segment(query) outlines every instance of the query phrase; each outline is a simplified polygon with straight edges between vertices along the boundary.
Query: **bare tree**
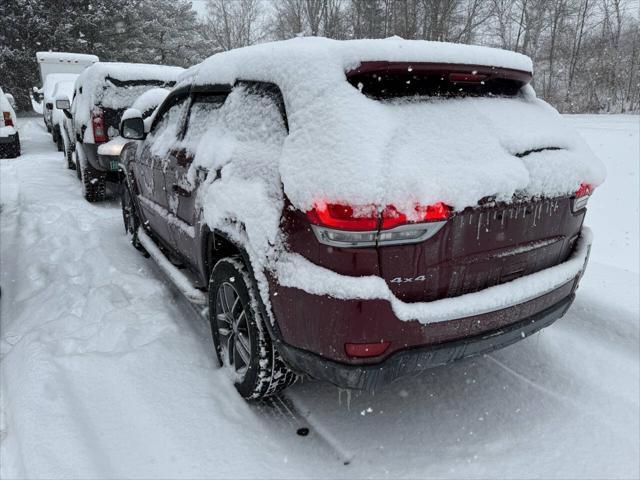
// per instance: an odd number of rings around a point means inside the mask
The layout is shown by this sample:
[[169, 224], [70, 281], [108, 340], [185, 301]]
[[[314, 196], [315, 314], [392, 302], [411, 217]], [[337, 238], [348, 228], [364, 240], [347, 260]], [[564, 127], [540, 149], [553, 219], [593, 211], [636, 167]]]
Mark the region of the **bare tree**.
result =
[[253, 44], [260, 40], [262, 36], [258, 23], [263, 13], [259, 0], [208, 0], [207, 14], [203, 36], [218, 50], [228, 50]]

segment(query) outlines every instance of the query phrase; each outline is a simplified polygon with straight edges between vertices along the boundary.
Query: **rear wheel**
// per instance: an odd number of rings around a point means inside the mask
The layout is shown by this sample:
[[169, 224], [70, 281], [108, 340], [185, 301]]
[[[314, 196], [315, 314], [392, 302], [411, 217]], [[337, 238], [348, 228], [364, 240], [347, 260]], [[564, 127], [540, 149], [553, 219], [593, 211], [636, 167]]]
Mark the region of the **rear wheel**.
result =
[[4, 144], [0, 144], [0, 158], [15, 158], [20, 156], [21, 152], [19, 136], [16, 132], [16, 134], [13, 142]]
[[209, 314], [214, 344], [220, 362], [233, 372], [235, 388], [246, 399], [259, 399], [273, 395], [294, 383], [297, 377], [284, 363], [273, 345], [258, 307], [257, 292], [252, 279], [240, 258], [236, 256], [223, 259], [216, 264], [211, 274], [209, 285]]
[[106, 196], [106, 174], [95, 169], [89, 165], [80, 165], [82, 192], [85, 199], [89, 202], [93, 203], [105, 200]]

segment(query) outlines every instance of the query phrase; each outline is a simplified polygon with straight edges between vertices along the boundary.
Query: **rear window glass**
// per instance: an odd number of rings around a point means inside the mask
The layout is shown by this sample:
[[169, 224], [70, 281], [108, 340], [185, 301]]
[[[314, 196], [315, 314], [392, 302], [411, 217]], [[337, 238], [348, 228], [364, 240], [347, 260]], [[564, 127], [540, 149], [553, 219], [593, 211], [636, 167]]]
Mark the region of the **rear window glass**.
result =
[[122, 81], [108, 77], [97, 95], [97, 101], [102, 107], [116, 109], [129, 108], [138, 97], [153, 87], [171, 87], [176, 82], [166, 82], [159, 80], [132, 80]]
[[522, 74], [523, 79], [513, 78], [505, 78], [497, 72], [472, 70], [466, 71], [454, 71], [443, 69], [422, 69], [408, 65], [398, 67], [367, 70], [366, 66], [361, 72], [357, 70], [347, 74], [347, 78], [350, 84], [361, 91], [366, 96], [376, 99], [390, 99], [406, 97], [467, 97], [494, 96], [509, 97], [517, 95], [521, 87], [527, 83], [524, 79], [527, 74]]

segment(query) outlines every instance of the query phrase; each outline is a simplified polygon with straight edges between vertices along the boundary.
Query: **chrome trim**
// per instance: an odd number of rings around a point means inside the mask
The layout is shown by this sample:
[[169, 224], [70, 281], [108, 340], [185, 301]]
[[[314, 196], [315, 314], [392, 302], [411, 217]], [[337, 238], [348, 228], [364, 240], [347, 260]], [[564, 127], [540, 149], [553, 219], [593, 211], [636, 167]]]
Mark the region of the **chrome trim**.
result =
[[578, 198], [574, 198], [571, 203], [571, 209], [573, 213], [575, 213], [585, 208], [587, 205], [590, 195], [586, 195]]
[[[389, 230], [355, 231], [348, 231], [333, 229], [313, 224], [310, 225], [318, 241], [323, 244], [329, 246], [343, 248], [353, 248], [378, 246], [386, 246], [419, 243], [424, 241], [434, 236], [448, 221], [444, 221], [417, 223], [402, 225]], [[353, 235], [372, 236], [374, 239], [370, 241], [337, 241], [330, 238], [326, 235], [331, 232], [351, 234]], [[407, 231], [423, 231], [419, 235], [413, 238], [392, 240], [381, 240], [380, 237], [386, 234], [401, 233]]]

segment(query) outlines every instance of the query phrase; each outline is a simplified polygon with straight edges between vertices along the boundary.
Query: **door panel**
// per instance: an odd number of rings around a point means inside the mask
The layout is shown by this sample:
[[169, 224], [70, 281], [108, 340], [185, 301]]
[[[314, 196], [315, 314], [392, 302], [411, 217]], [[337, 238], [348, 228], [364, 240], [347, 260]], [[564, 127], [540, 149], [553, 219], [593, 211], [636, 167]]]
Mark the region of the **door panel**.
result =
[[144, 144], [140, 162], [138, 162], [139, 170], [136, 176], [139, 188], [139, 204], [144, 216], [147, 221], [149, 226], [155, 235], [165, 242], [171, 242], [170, 233], [168, 229], [166, 218], [167, 202], [164, 176], [160, 167], [162, 163], [161, 159], [152, 153], [151, 146], [148, 142]]
[[187, 175], [193, 161], [193, 154], [188, 153], [184, 148], [172, 150], [169, 155], [165, 177], [165, 185], [168, 202], [169, 214], [173, 219], [169, 224], [169, 229], [173, 244], [178, 251], [195, 266], [198, 259], [195, 235], [196, 209], [195, 201], [197, 192], [197, 185], [187, 179]]
[[172, 223], [169, 200], [167, 193], [165, 176], [171, 160], [172, 146], [177, 143], [184, 119], [183, 116], [188, 97], [186, 93], [178, 92], [167, 98], [159, 108], [156, 118], [149, 134], [144, 144], [140, 162], [140, 187], [139, 203], [145, 217], [153, 233], [167, 245], [174, 247], [170, 227]]

